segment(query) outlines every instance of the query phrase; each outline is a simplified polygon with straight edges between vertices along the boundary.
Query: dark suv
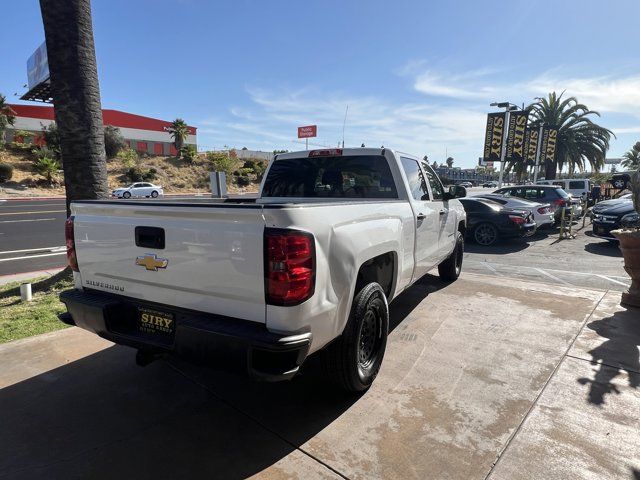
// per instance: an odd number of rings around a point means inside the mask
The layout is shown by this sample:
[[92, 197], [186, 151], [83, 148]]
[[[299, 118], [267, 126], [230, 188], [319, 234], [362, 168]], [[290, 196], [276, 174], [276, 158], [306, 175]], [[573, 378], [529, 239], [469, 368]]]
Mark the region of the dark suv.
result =
[[570, 195], [561, 188], [554, 185], [521, 185], [517, 186], [500, 188], [494, 192], [507, 196], [511, 196], [525, 199], [531, 201], [541, 203], [549, 203], [557, 221], [559, 220], [563, 208], [570, 208], [572, 203], [572, 199]]

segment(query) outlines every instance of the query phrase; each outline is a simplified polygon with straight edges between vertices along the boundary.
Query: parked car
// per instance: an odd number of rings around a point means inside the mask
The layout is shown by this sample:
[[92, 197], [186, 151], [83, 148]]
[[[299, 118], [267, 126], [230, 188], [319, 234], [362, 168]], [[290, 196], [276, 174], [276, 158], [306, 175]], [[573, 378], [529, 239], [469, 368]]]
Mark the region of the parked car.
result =
[[128, 199], [134, 197], [147, 197], [156, 198], [163, 195], [163, 187], [145, 182], [138, 182], [132, 184], [127, 187], [124, 187], [113, 190], [111, 195], [112, 197]]
[[632, 193], [626, 194], [614, 199], [604, 200], [599, 202], [588, 210], [588, 216], [593, 220], [597, 214], [601, 213], [605, 210], [611, 207], [627, 202], [632, 202]]
[[309, 354], [322, 350], [322, 357], [330, 377], [346, 391], [364, 391], [376, 377], [384, 355], [389, 324], [388, 303], [437, 265], [442, 280], [454, 281], [461, 272], [467, 216], [457, 197], [465, 194], [463, 186], [446, 189], [426, 161], [382, 147], [304, 151], [276, 155], [268, 167], [258, 198], [155, 201], [73, 201], [66, 227], [67, 256], [74, 272], [75, 288], [60, 295], [69, 312], [61, 319], [97, 334], [106, 339], [138, 349], [137, 361], [143, 365], [160, 354], [174, 354], [206, 360], [211, 366], [235, 366], [257, 378], [276, 382], [294, 377]]
[[473, 185], [471, 182], [467, 181], [462, 181], [464, 182], [460, 182], [459, 185], [466, 188], [470, 188], [474, 186]]
[[459, 199], [467, 214], [467, 236], [474, 239], [479, 244], [485, 246], [491, 245], [503, 238], [522, 237], [533, 235], [536, 229], [536, 224], [529, 211], [505, 208], [498, 203], [491, 200], [470, 197]]
[[553, 185], [558, 186], [573, 197], [578, 198], [583, 201], [587, 200], [592, 188], [593, 184], [589, 179], [561, 179], [559, 180], [541, 180], [536, 183], [540, 185]]
[[498, 194], [482, 194], [472, 197], [475, 198], [481, 198], [493, 201], [507, 208], [521, 210], [525, 210], [531, 213], [534, 221], [535, 221], [538, 229], [544, 227], [553, 225], [555, 222], [554, 214], [549, 203], [543, 204], [522, 199], [515, 197], [508, 197]]
[[484, 182], [482, 185], [483, 188], [496, 188], [498, 185], [498, 183], [494, 181], [486, 181], [488, 182]]
[[569, 214], [572, 207], [574, 208], [574, 215], [579, 216], [582, 214], [582, 208], [579, 200], [574, 199], [559, 186], [549, 185], [517, 185], [519, 186], [504, 187], [492, 192], [508, 196], [512, 196], [540, 203], [549, 203], [554, 214], [556, 222], [560, 220], [562, 213], [562, 209], [565, 209], [565, 215]]
[[[624, 226], [638, 225], [640, 214], [634, 210], [633, 201], [623, 200], [598, 209], [594, 214], [592, 225], [592, 231], [595, 236], [612, 241], [618, 241], [611, 233], [612, 230], [616, 230]], [[601, 204], [596, 205], [598, 208]]]

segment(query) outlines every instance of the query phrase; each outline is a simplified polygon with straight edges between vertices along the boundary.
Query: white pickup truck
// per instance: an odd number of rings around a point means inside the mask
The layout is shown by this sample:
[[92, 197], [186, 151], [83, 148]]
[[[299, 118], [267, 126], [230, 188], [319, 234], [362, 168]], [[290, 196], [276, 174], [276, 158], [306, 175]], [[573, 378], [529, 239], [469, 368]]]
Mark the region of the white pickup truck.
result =
[[68, 260], [74, 272], [75, 288], [60, 295], [68, 310], [60, 319], [115, 342], [138, 349], [137, 362], [144, 365], [159, 355], [172, 354], [203, 360], [216, 367], [235, 366], [257, 378], [274, 381], [293, 378], [309, 355], [318, 351], [329, 375], [347, 391], [364, 391], [377, 376], [385, 351], [389, 320], [388, 303], [437, 265], [442, 280], [454, 281], [460, 273], [466, 224], [465, 212], [457, 198], [466, 195], [463, 186], [446, 189], [428, 163], [412, 156], [386, 149], [358, 148], [307, 151], [277, 155], [268, 167], [257, 199], [211, 199], [100, 201], [74, 201], [66, 225]]

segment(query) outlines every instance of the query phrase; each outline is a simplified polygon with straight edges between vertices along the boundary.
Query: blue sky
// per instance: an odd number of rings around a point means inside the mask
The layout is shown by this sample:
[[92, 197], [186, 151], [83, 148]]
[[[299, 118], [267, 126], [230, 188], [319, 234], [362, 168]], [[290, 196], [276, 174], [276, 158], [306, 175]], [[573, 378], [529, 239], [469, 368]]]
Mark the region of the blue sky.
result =
[[[442, 162], [447, 154], [454, 157], [456, 166], [473, 166], [481, 154], [486, 114], [492, 101], [528, 102], [552, 90], [564, 90], [601, 113], [600, 124], [616, 132], [609, 157], [619, 156], [640, 138], [640, 73], [638, 23], [640, 4], [637, 0], [489, 1], [314, 1], [94, 0], [92, 4], [98, 66], [103, 106], [165, 119], [180, 117], [197, 127], [200, 146], [220, 148], [224, 145], [268, 150], [304, 148], [296, 142], [297, 125], [318, 124], [317, 145], [336, 145], [341, 139], [345, 107], [349, 105], [345, 137], [346, 146], [388, 146]], [[37, 0], [15, 2], [3, 12], [3, 26], [0, 30], [0, 91], [14, 102], [26, 81], [26, 59], [45, 38]]]

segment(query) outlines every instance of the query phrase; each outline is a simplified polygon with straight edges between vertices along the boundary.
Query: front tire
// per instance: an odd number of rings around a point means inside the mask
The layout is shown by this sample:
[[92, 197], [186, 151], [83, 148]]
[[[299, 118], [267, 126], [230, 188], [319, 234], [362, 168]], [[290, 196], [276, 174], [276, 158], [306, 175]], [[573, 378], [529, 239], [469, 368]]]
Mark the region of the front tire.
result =
[[369, 283], [360, 290], [356, 295], [352, 306], [351, 313], [342, 335], [329, 345], [324, 353], [324, 365], [325, 371], [329, 378], [340, 387], [349, 392], [362, 392], [367, 390], [376, 378], [382, 362], [386, 348], [389, 321], [388, 304], [384, 291], [378, 283]]
[[129, 199], [131, 197], [131, 193], [129, 192], [124, 192], [122, 196], [123, 196], [124, 199]]
[[474, 240], [480, 245], [485, 246], [489, 246], [495, 243], [498, 239], [498, 230], [493, 224], [489, 223], [482, 223], [476, 227], [474, 231]]
[[448, 258], [438, 265], [438, 271], [441, 279], [446, 282], [453, 282], [460, 276], [464, 250], [464, 238], [461, 232], [457, 230], [456, 235], [456, 240], [454, 250]]

